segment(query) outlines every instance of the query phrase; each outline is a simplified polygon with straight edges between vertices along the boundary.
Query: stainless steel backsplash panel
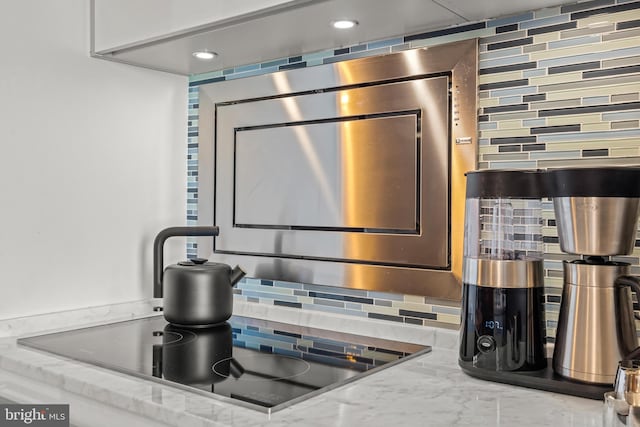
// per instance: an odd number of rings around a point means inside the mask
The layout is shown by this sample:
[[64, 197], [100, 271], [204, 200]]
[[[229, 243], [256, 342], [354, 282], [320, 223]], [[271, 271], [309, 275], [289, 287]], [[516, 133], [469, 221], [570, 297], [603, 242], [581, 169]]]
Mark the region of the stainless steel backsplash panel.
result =
[[430, 296], [434, 298], [456, 300], [460, 298], [464, 204], [464, 172], [476, 168], [476, 102], [477, 40], [457, 43], [217, 83], [200, 86], [199, 127], [199, 223], [219, 225], [220, 234], [211, 245], [199, 245], [199, 255], [223, 262], [240, 264], [250, 276], [264, 278]]

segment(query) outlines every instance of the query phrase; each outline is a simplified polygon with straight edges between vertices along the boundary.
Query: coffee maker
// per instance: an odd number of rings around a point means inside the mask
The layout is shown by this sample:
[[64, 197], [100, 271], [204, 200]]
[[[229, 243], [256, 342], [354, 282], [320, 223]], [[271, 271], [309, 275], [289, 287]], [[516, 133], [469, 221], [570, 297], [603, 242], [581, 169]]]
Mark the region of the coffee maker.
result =
[[494, 170], [467, 172], [464, 261], [463, 268], [463, 298], [460, 352], [460, 362], [475, 369], [491, 371], [529, 371], [543, 369], [546, 365], [544, 342], [545, 325], [543, 305], [544, 301], [541, 218], [541, 174], [536, 171]]
[[[555, 169], [547, 171], [519, 171], [523, 176], [536, 177], [537, 193], [532, 193], [523, 181], [503, 195], [512, 200], [530, 197], [550, 198], [553, 203], [561, 251], [577, 257], [563, 262], [564, 282], [553, 356], [543, 363], [535, 356], [536, 363], [515, 364], [501, 363], [509, 354], [495, 352], [491, 346], [485, 346], [487, 334], [485, 315], [494, 311], [500, 304], [497, 300], [479, 299], [473, 291], [494, 281], [504, 281], [507, 276], [496, 264], [486, 263], [485, 258], [491, 258], [492, 249], [481, 243], [489, 230], [497, 230], [501, 227], [489, 226], [476, 218], [489, 214], [489, 203], [483, 208], [473, 208], [483, 199], [498, 198], [492, 180], [477, 177], [498, 177], [506, 172], [479, 171], [467, 174], [467, 208], [465, 214], [465, 257], [463, 275], [464, 282], [459, 365], [467, 374], [483, 379], [596, 399], [601, 399], [604, 392], [612, 389], [619, 360], [640, 357], [637, 341], [632, 298], [632, 290], [640, 297], [640, 279], [629, 275], [629, 264], [617, 261], [611, 257], [631, 254], [634, 247], [640, 207], [640, 167], [601, 167]], [[500, 310], [505, 313], [518, 312], [531, 332], [537, 329], [544, 308], [539, 302], [530, 310], [523, 310], [521, 303], [508, 298], [501, 298]], [[536, 281], [531, 287], [542, 290], [542, 271], [537, 268], [527, 268], [529, 280]], [[526, 348], [540, 348], [539, 334], [531, 334], [524, 339]], [[543, 258], [541, 251], [514, 256], [514, 261], [528, 262], [533, 258]], [[513, 208], [511, 224], [520, 222]], [[494, 353], [496, 363], [486, 361], [489, 353]], [[517, 182], [517, 175], [511, 175], [508, 181]], [[492, 337], [498, 344], [498, 338], [494, 332]], [[511, 333], [510, 338], [512, 343], [516, 335]], [[500, 236], [510, 236], [504, 230]], [[510, 315], [510, 322], [517, 318]]]

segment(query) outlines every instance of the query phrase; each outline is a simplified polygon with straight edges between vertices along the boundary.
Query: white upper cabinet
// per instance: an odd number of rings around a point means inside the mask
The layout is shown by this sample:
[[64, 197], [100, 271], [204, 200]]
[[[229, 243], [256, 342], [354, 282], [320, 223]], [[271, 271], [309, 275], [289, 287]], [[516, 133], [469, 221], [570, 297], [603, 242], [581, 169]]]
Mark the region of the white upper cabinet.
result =
[[[190, 75], [222, 70], [243, 65], [262, 63], [316, 52], [432, 31], [458, 25], [474, 24], [481, 20], [574, 1], [576, 0], [239, 0], [91, 0], [94, 7], [94, 42], [93, 55], [105, 59], [186, 75]], [[341, 19], [354, 19], [360, 24], [348, 30], [334, 29], [331, 23]], [[194, 57], [192, 53], [201, 51], [216, 52], [217, 56], [208, 62]], [[491, 32], [479, 30], [482, 36]]]
[[93, 0], [95, 4], [94, 24], [95, 32], [95, 52], [108, 51], [125, 46], [164, 37], [214, 23], [269, 13], [276, 13], [280, 10], [303, 3], [309, 3], [309, 0], [243, 0], [239, 1], [221, 0]]

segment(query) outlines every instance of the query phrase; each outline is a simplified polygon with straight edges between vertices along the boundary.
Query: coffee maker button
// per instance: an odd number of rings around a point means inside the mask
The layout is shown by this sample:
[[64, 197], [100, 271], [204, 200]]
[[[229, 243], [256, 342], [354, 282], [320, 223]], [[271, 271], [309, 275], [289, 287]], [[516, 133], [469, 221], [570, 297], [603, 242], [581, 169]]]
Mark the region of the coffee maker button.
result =
[[488, 353], [494, 351], [496, 347], [496, 343], [495, 339], [491, 336], [487, 335], [483, 335], [478, 338], [477, 343], [477, 347], [480, 352], [484, 353]]

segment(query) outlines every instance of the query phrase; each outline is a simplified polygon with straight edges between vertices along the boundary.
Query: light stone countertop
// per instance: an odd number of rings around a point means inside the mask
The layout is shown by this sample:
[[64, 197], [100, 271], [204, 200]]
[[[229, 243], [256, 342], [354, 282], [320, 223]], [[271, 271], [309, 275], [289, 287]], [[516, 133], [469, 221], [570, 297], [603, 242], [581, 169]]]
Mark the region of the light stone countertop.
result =
[[118, 307], [90, 309], [71, 314], [44, 316], [0, 323], [0, 329], [7, 337], [0, 340], [0, 396], [22, 403], [70, 403], [72, 425], [103, 426], [123, 425], [132, 426], [302, 426], [468, 426], [602, 426], [602, 406], [601, 402], [478, 380], [463, 374], [457, 365], [457, 332], [433, 328], [400, 326], [382, 322], [283, 308], [266, 307], [251, 303], [237, 304], [234, 310], [236, 314], [354, 333], [432, 345], [432, 352], [403, 362], [361, 379], [304, 401], [270, 415], [197, 394], [17, 346], [15, 337], [8, 336], [7, 330], [24, 336], [45, 329], [68, 329], [75, 323], [76, 327], [148, 315], [153, 302], [142, 302]]

